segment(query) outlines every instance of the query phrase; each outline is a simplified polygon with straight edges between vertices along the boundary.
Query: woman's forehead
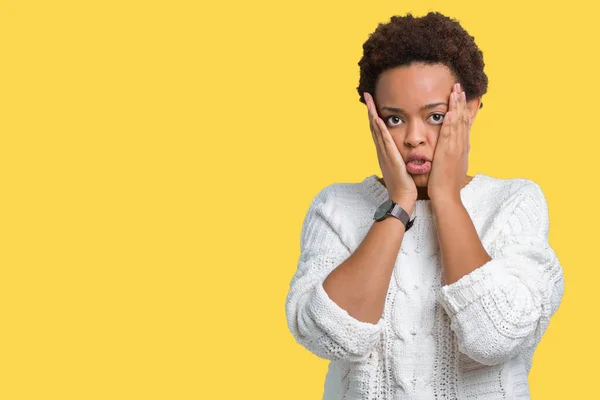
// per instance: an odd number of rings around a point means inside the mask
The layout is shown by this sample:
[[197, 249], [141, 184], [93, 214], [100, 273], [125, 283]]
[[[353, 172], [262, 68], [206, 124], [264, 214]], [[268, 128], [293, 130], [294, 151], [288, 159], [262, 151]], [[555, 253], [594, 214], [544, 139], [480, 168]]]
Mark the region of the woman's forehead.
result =
[[449, 69], [445, 66], [441, 64], [428, 65], [420, 64], [411, 64], [413, 65], [393, 68], [385, 71], [379, 76], [375, 90], [375, 97], [379, 106], [399, 106], [403, 108], [411, 106], [418, 106], [443, 101], [447, 101], [450, 93], [455, 82], [455, 78]]

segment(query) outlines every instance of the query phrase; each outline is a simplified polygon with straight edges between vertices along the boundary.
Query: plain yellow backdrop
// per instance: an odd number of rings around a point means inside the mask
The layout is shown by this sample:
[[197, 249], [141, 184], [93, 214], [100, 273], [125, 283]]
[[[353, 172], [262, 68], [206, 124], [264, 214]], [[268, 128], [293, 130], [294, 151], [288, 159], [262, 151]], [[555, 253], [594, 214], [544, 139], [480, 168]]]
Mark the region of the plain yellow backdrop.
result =
[[595, 393], [597, 364], [598, 227], [600, 223], [596, 206], [599, 137], [597, 40], [600, 33], [597, 3], [577, 1], [552, 5], [546, 2], [423, 1], [327, 2], [62, 1], [0, 1], [0, 235], [0, 399], [316, 399], [321, 397], [327, 364], [294, 342], [285, 319], [285, 298], [298, 261], [301, 224], [311, 199], [323, 187], [334, 182], [358, 182], [373, 173], [380, 174], [364, 105], [358, 101], [358, 63], [367, 35], [393, 15], [437, 10], [458, 19], [476, 40], [484, 54], [490, 89], [473, 127], [469, 174], [480, 172], [501, 178], [524, 177], [539, 182], [548, 200], [551, 221], [550, 242], [562, 262], [566, 279], [565, 298], [535, 354], [530, 380], [534, 399], [588, 398]]

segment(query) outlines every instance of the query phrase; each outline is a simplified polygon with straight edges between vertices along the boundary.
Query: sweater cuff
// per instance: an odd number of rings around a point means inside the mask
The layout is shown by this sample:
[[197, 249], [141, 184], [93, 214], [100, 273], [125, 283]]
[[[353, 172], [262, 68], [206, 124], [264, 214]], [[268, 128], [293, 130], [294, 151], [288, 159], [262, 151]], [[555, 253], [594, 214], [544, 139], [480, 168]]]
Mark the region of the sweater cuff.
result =
[[384, 321], [383, 317], [375, 324], [358, 320], [350, 315], [329, 297], [324, 288], [322, 282], [316, 286], [315, 296], [313, 296], [309, 306], [309, 311], [317, 325], [327, 333], [330, 337], [349, 351], [350, 353], [359, 354], [367, 353], [379, 338], [380, 333], [384, 326]]
[[477, 301], [482, 297], [498, 288], [510, 283], [510, 276], [505, 267], [503, 260], [496, 260], [492, 259], [483, 265], [472, 271], [455, 282], [448, 285], [442, 286], [438, 294], [438, 300], [451, 318], [471, 304]]

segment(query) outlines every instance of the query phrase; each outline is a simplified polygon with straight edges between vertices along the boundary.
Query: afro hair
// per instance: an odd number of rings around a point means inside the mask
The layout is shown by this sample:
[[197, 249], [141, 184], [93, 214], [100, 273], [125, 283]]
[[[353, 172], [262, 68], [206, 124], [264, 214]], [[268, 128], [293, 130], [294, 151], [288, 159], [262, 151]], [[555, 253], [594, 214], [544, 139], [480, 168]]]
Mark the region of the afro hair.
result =
[[365, 103], [363, 93], [368, 91], [374, 98], [375, 86], [381, 73], [388, 69], [400, 66], [407, 66], [417, 62], [428, 64], [444, 64], [451, 70], [458, 82], [460, 82], [468, 100], [481, 96], [487, 92], [488, 80], [487, 76], [484, 72], [483, 54], [474, 41], [474, 37], [469, 35], [456, 20], [437, 12], [431, 12], [422, 17], [415, 17], [409, 13], [404, 16], [392, 16], [389, 23], [380, 24], [363, 45], [363, 55], [358, 64], [360, 68], [360, 80], [357, 88], [360, 98], [360, 102]]

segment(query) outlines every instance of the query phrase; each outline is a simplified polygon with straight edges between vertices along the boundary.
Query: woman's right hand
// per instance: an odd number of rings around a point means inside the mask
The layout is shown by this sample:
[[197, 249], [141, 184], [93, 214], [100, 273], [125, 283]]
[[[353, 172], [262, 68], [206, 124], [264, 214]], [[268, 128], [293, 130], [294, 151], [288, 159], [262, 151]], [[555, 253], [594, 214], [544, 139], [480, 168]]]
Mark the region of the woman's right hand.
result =
[[390, 199], [399, 204], [404, 208], [408, 208], [407, 212], [411, 213], [418, 196], [417, 187], [412, 177], [407, 171], [405, 163], [383, 120], [378, 115], [373, 99], [369, 93], [365, 92], [364, 97], [367, 105], [370, 128], [377, 152], [378, 160], [389, 195]]

